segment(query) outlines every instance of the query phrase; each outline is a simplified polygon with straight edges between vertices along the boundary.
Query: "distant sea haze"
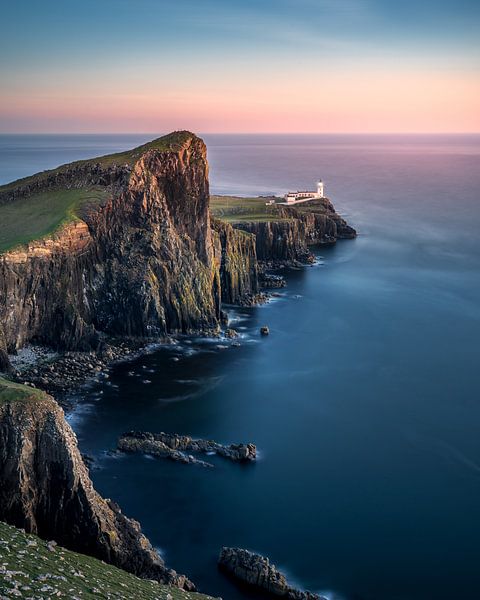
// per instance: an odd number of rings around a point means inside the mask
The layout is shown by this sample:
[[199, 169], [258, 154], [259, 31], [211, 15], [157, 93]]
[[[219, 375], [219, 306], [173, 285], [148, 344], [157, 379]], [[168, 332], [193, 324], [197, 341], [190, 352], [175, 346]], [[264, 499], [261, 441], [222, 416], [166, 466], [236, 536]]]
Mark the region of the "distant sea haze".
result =
[[[336, 600], [477, 600], [480, 596], [478, 541], [480, 537], [480, 424], [478, 349], [480, 334], [480, 200], [480, 136], [246, 135], [205, 135], [211, 169], [211, 191], [218, 194], [265, 195], [312, 187], [320, 177], [336, 209], [360, 232], [357, 239], [317, 250], [318, 264], [287, 273], [288, 285], [282, 296], [265, 306], [230, 310], [231, 323], [241, 335], [239, 348], [218, 348], [218, 340], [187, 339], [113, 371], [109, 379], [86, 391], [70, 419], [78, 435], [82, 451], [95, 457], [99, 468], [90, 472], [100, 493], [117, 501], [126, 513], [139, 520], [151, 541], [163, 549], [167, 563], [191, 578], [201, 590], [231, 600], [256, 599], [254, 594], [233, 584], [216, 570], [216, 556], [223, 545], [249, 548], [269, 556], [295, 583]], [[245, 468], [209, 457], [217, 466], [210, 470], [129, 455], [116, 460], [104, 453], [116, 445], [118, 434], [131, 429], [185, 433], [222, 442], [256, 442], [261, 455], [258, 463]], [[123, 150], [147, 141], [152, 135], [0, 136], [0, 180], [1, 184], [69, 161]], [[266, 323], [271, 335], [262, 339], [257, 331]]]

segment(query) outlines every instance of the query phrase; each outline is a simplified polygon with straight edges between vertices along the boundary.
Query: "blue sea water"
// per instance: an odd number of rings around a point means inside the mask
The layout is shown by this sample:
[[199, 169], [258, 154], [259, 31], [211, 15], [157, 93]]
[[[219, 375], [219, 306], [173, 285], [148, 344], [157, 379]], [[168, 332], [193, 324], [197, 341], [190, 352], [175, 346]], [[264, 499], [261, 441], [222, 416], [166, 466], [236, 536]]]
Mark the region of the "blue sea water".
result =
[[[231, 309], [233, 324], [242, 335], [240, 348], [225, 342], [186, 339], [112, 371], [109, 381], [91, 387], [71, 416], [82, 450], [98, 458], [92, 477], [101, 494], [115, 499], [127, 514], [136, 518], [170, 565], [188, 574], [200, 589], [228, 600], [257, 598], [216, 571], [216, 558], [222, 545], [246, 547], [267, 555], [298, 584], [341, 600], [472, 600], [480, 598], [480, 354], [480, 136], [324, 136], [204, 135], [209, 148], [212, 192], [246, 195], [276, 193], [312, 185], [321, 176], [336, 207], [359, 232], [359, 238], [317, 251], [318, 265], [287, 273], [288, 287], [269, 305], [248, 309]], [[261, 451], [256, 465], [240, 466], [211, 457], [217, 468], [210, 470], [137, 456], [113, 458], [105, 454], [121, 432], [131, 429], [177, 432], [229, 442], [253, 441]], [[150, 136], [0, 136], [0, 183], [72, 160], [125, 149], [148, 140]], [[265, 323], [272, 335], [262, 339], [257, 331]]]

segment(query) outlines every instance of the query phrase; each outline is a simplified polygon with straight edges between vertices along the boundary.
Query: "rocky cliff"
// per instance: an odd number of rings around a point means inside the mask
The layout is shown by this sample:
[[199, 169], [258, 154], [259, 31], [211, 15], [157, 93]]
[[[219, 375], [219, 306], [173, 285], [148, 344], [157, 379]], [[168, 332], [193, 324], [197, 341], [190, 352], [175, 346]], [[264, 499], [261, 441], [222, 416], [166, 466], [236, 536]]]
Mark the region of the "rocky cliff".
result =
[[219, 274], [219, 282], [221, 293], [221, 300], [226, 303], [237, 303], [247, 295], [257, 293], [259, 288], [258, 277], [258, 266], [256, 250], [256, 239], [254, 235], [234, 228], [229, 224], [212, 218], [212, 228], [214, 244], [214, 254], [216, 266]]
[[0, 500], [0, 519], [46, 539], [52, 539], [67, 548], [96, 557], [142, 577], [168, 583], [184, 589], [193, 589], [193, 585], [186, 577], [166, 568], [162, 560], [142, 533], [138, 523], [124, 516], [116, 504], [101, 497], [94, 489], [78, 449], [75, 435], [64, 419], [63, 411], [51, 397], [40, 391], [0, 379]]
[[88, 349], [96, 347], [102, 335], [147, 336], [217, 326], [220, 312], [219, 274], [214, 257], [209, 211], [208, 169], [205, 144], [193, 134], [182, 132], [173, 137], [175, 143], [148, 145], [120, 158], [68, 165], [49, 174], [43, 174], [0, 189], [0, 202], [13, 202], [40, 189], [56, 189], [60, 186], [81, 187], [90, 185], [105, 186], [107, 193], [103, 202], [81, 207], [75, 219], [48, 237], [2, 254], [0, 258], [0, 322], [3, 326], [3, 339], [10, 352], [32, 340], [67, 349]]
[[279, 261], [283, 262], [298, 261], [303, 261], [310, 255], [309, 246], [335, 243], [339, 239], [350, 239], [355, 237], [356, 233], [335, 210], [330, 200], [325, 198], [311, 201], [291, 207], [285, 206], [274, 206], [267, 208], [271, 213], [271, 219], [234, 222], [234, 227], [255, 235], [257, 259], [261, 261]]

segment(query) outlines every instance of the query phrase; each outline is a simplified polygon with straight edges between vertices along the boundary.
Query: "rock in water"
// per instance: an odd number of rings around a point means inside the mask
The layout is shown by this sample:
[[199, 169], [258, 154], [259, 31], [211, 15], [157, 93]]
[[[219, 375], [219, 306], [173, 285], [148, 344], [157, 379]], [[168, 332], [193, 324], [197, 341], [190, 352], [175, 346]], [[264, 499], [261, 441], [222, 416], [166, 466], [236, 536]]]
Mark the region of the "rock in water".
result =
[[309, 591], [304, 591], [291, 587], [288, 583], [284, 574], [278, 571], [276, 567], [267, 558], [244, 549], [223, 547], [219, 556], [218, 563], [221, 568], [235, 577], [257, 588], [265, 591], [273, 597], [280, 597], [292, 600], [326, 600], [322, 597]]
[[51, 541], [49, 545], [52, 553], [57, 543], [68, 549], [96, 557], [141, 577], [153, 579], [192, 591], [195, 587], [186, 577], [166, 568], [163, 561], [143, 534], [138, 523], [126, 517], [115, 503], [100, 496], [94, 488], [78, 448], [75, 434], [65, 420], [63, 411], [52, 397], [36, 389], [0, 379], [0, 520]]
[[267, 326], [263, 326], [260, 328], [260, 332], [262, 336], [268, 336], [270, 332], [269, 331], [269, 327]]
[[188, 436], [173, 434], [130, 431], [119, 438], [118, 449], [124, 452], [136, 452], [153, 455], [162, 458], [167, 458], [186, 463], [199, 463], [204, 466], [209, 464], [189, 456], [186, 452], [210, 454], [216, 454], [237, 462], [248, 462], [256, 460], [256, 446], [250, 443], [246, 444], [233, 444], [226, 446], [211, 440], [194, 439]]
[[239, 335], [237, 331], [235, 329], [231, 328], [227, 328], [225, 332], [225, 337], [231, 339], [233, 339], [239, 337]]

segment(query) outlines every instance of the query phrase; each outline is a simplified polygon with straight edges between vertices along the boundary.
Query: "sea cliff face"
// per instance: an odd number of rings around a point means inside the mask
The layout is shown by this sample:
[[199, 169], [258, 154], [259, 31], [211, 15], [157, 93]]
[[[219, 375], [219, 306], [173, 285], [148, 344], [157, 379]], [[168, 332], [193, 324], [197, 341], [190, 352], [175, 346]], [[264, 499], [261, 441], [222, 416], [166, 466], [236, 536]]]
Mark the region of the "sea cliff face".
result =
[[123, 515], [119, 508], [114, 502], [102, 498], [94, 489], [78, 449], [75, 435], [65, 420], [63, 411], [53, 399], [43, 392], [0, 379], [0, 509], [0, 519], [45, 539], [51, 539], [67, 548], [96, 557], [145, 578], [154, 579], [186, 589], [194, 589], [193, 585], [186, 577], [166, 568], [162, 560], [142, 533], [139, 524]]
[[256, 241], [256, 253], [259, 261], [277, 261], [282, 262], [303, 261], [310, 255], [309, 246], [335, 243], [339, 239], [353, 239], [357, 234], [335, 210], [329, 199], [325, 198], [294, 206], [285, 206], [279, 205], [271, 207], [272, 218], [268, 220], [254, 221], [239, 221], [234, 224], [235, 228], [254, 234]]
[[214, 255], [216, 267], [219, 274], [219, 280], [221, 300], [226, 303], [238, 303], [247, 295], [257, 293], [259, 289], [258, 276], [258, 264], [256, 250], [256, 239], [254, 235], [234, 228], [229, 224], [216, 219], [212, 218], [212, 228], [214, 244]]
[[0, 200], [11, 201], [41, 187], [49, 189], [59, 184], [77, 186], [106, 184], [109, 197], [100, 205], [82, 207], [81, 217], [46, 239], [0, 255], [0, 316], [6, 348], [11, 352], [32, 340], [67, 349], [89, 349], [97, 347], [101, 335], [146, 336], [217, 326], [220, 312], [219, 274], [215, 264], [209, 213], [208, 169], [205, 144], [193, 134], [184, 139], [180, 148], [167, 151], [148, 149], [139, 155], [131, 166], [102, 168], [98, 165], [72, 167], [54, 175], [20, 185], [18, 189], [0, 194]]

